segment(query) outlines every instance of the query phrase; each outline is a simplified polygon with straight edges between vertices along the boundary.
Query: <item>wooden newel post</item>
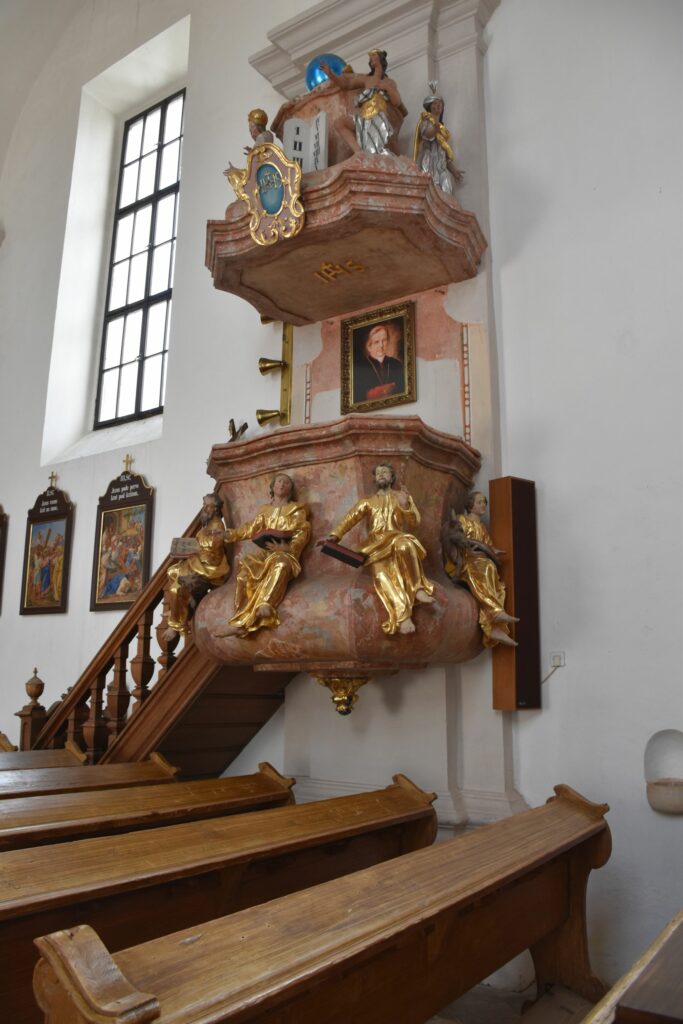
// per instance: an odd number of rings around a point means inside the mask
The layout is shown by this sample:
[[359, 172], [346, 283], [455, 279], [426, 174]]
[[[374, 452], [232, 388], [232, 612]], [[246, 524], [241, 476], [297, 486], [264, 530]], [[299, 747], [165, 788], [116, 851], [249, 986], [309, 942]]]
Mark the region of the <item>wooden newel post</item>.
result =
[[25, 683], [25, 689], [31, 701], [14, 714], [21, 719], [20, 736], [20, 750], [30, 750], [43, 727], [48, 716], [45, 707], [38, 703], [38, 698], [42, 695], [45, 683], [37, 676], [37, 668], [34, 668], [33, 676]]

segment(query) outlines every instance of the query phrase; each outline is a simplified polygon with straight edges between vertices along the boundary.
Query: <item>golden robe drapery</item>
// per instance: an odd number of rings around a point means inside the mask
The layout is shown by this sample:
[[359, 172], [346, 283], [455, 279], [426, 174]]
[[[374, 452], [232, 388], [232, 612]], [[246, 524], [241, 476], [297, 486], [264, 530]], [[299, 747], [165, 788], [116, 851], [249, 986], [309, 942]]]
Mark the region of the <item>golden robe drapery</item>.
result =
[[401, 623], [411, 617], [416, 593], [421, 590], [431, 597], [434, 585], [425, 577], [422, 567], [426, 552], [422, 544], [410, 531], [418, 526], [420, 521], [419, 511], [410, 497], [406, 509], [401, 506], [397, 492], [388, 490], [362, 499], [345, 515], [329, 534], [332, 539], [338, 540], [363, 519], [369, 519], [369, 529], [366, 541], [360, 550], [366, 557], [366, 564], [370, 567], [376, 592], [386, 610], [388, 618], [382, 625], [384, 632], [391, 635], [397, 632]]
[[[282, 545], [282, 550], [266, 550], [256, 555], [247, 554], [242, 556], [237, 573], [235, 597], [235, 612], [229, 623], [238, 627], [246, 634], [263, 627], [276, 627], [280, 624], [277, 608], [284, 598], [289, 581], [301, 573], [300, 554], [310, 538], [311, 530], [306, 506], [294, 501], [281, 506], [263, 505], [252, 521], [228, 531], [228, 541], [244, 540], [270, 530], [291, 532], [292, 536], [288, 543]], [[257, 609], [267, 606], [269, 613], [264, 616], [257, 616]]]

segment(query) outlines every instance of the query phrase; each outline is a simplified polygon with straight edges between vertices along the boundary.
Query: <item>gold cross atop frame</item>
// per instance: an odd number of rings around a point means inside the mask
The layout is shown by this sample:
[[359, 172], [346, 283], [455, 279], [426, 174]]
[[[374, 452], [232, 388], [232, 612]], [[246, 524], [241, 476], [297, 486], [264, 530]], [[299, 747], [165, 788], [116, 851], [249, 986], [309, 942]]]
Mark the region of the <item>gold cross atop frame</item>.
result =
[[126, 454], [123, 461], [124, 463], [124, 471], [129, 473], [131, 471], [132, 463], [134, 462], [134, 458], [130, 454]]
[[49, 478], [49, 482], [51, 487], [54, 488], [56, 487], [56, 483], [58, 478], [56, 473], [54, 471], [50, 474]]

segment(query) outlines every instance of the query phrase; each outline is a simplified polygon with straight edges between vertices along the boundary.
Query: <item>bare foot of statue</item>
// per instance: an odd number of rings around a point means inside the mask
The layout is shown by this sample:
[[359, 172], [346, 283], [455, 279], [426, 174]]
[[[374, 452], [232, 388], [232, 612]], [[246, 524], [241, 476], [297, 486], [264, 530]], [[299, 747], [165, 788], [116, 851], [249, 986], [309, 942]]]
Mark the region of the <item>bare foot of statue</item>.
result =
[[496, 614], [493, 620], [494, 622], [505, 623], [514, 623], [519, 622], [519, 618], [513, 616], [509, 614], [503, 610]]
[[164, 632], [162, 638], [164, 641], [169, 643], [175, 639], [178, 635], [178, 631], [171, 627], [168, 627]]
[[416, 600], [420, 603], [426, 604], [430, 604], [434, 602], [434, 597], [428, 594], [424, 589], [420, 588], [415, 595]]
[[225, 626], [221, 627], [213, 632], [213, 636], [217, 638], [222, 638], [240, 635], [242, 631], [240, 627], [227, 623]]
[[494, 628], [490, 632], [490, 638], [493, 640], [506, 646], [518, 646], [517, 642], [506, 633], [503, 630]]
[[414, 633], [416, 628], [411, 618], [408, 618], [400, 623], [398, 629], [399, 633], [404, 634], [409, 634]]
[[260, 620], [267, 619], [271, 617], [273, 610], [270, 605], [266, 604], [261, 604], [256, 610], [256, 617]]

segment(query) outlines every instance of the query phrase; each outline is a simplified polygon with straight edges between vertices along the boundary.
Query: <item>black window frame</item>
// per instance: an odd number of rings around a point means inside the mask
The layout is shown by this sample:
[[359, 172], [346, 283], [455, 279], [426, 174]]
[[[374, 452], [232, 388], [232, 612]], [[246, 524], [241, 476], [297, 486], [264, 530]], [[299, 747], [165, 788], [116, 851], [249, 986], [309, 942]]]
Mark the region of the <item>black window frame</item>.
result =
[[[165, 393], [165, 377], [169, 351], [168, 347], [177, 239], [177, 223], [183, 149], [186, 88], [182, 88], [127, 119], [123, 128], [106, 291], [94, 415], [94, 429], [99, 430], [159, 415], [163, 412]], [[138, 364], [134, 413], [99, 421], [100, 405], [104, 380], [107, 332], [110, 322], [138, 311], [142, 313], [139, 351], [135, 360]], [[151, 203], [151, 211], [144, 293], [141, 299], [110, 310], [109, 306], [114, 272], [118, 225], [120, 221]], [[160, 118], [154, 186], [152, 192], [122, 207], [119, 206], [124, 179], [126, 149], [130, 128], [142, 119], [144, 127], [146, 116], [160, 109]], [[161, 404], [151, 409], [141, 410], [148, 318], [150, 307], [167, 302], [160, 390]], [[169, 288], [150, 294], [153, 265], [152, 253], [159, 203], [168, 196], [176, 194], [169, 281]], [[160, 155], [162, 149], [168, 108], [180, 96], [184, 98], [179, 139], [178, 174], [175, 182], [163, 188], [158, 188], [162, 166]], [[116, 409], [119, 401], [123, 363], [123, 345], [122, 341], [117, 389]], [[142, 151], [137, 159], [142, 160]]]

